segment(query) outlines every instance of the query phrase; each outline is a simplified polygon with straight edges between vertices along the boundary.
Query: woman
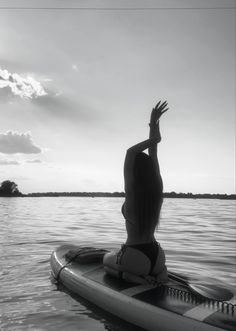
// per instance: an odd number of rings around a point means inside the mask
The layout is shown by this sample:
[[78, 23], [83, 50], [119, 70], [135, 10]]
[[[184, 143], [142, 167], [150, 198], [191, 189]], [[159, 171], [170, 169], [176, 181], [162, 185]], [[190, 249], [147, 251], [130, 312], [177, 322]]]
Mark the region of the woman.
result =
[[[159, 120], [162, 114], [168, 110], [167, 103], [159, 101], [155, 108], [152, 110], [150, 122], [150, 130], [149, 139], [131, 147], [127, 151], [124, 164], [125, 201], [122, 207], [122, 213], [125, 219], [127, 234], [127, 240], [119, 252], [113, 252], [105, 254], [103, 261], [104, 267], [107, 273], [117, 277], [121, 277], [129, 281], [140, 283], [148, 283], [153, 281], [161, 283], [168, 281], [167, 270], [165, 264], [165, 254], [161, 247], [156, 241], [154, 235], [155, 228], [158, 224], [163, 198], [162, 199], [163, 186], [157, 156], [157, 145], [161, 140], [159, 128]], [[148, 148], [148, 155], [142, 152]]]

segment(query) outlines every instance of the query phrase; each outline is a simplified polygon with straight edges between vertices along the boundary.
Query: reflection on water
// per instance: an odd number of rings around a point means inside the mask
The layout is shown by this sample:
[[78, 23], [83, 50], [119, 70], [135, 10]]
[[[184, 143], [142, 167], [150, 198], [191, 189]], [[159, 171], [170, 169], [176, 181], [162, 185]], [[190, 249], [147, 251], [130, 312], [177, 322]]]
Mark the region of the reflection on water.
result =
[[[1, 248], [0, 263], [1, 267], [0, 272], [1, 291], [0, 296], [0, 310], [2, 317], [0, 324], [0, 330], [114, 330], [137, 330], [125, 323], [113, 317], [81, 299], [75, 300], [64, 292], [56, 291], [56, 287], [49, 280], [50, 271], [49, 260], [51, 252], [58, 246], [67, 242], [83, 245], [89, 245], [111, 249], [117, 249], [126, 238], [123, 218], [120, 212], [123, 199], [119, 198], [62, 198], [0, 198], [0, 213], [1, 225], [0, 238]], [[168, 269], [188, 276], [202, 282], [222, 284], [233, 291], [235, 284], [235, 201], [219, 200], [166, 199], [163, 204], [160, 227], [156, 234], [157, 239], [166, 251]]]

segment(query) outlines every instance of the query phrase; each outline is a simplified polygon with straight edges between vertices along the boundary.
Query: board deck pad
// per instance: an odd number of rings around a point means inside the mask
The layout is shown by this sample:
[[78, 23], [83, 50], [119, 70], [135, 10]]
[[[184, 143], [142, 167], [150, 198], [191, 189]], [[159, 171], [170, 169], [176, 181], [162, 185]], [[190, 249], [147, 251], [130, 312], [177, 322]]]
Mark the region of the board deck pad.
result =
[[[80, 274], [80, 277], [82, 277], [100, 285], [106, 289], [110, 288], [112, 290], [133, 298], [133, 300], [137, 300], [142, 303], [150, 305], [155, 308], [156, 307], [183, 317], [201, 321], [204, 325], [213, 326], [218, 330], [227, 330], [231, 331], [236, 330], [236, 322], [234, 309], [233, 305], [229, 305], [228, 311], [224, 309], [224, 304], [214, 302], [192, 294], [186, 286], [171, 280], [165, 285], [157, 287], [149, 285], [144, 285], [134, 284], [111, 276], [106, 274], [101, 263], [87, 264], [79, 264], [74, 262], [68, 263], [59, 253], [60, 249], [59, 247], [58, 256], [58, 269], [68, 264], [66, 268], [72, 271], [72, 275], [76, 278], [76, 273]], [[52, 260], [56, 258], [57, 250], [52, 256], [51, 261], [52, 265], [52, 269], [55, 267]]]
[[[163, 287], [140, 286], [141, 293], [132, 296], [137, 299], [155, 306], [169, 310], [180, 314], [184, 314], [188, 310], [195, 306], [189, 302], [184, 302], [176, 298], [167, 295], [167, 287], [163, 286]], [[107, 275], [104, 271], [102, 266], [99, 268], [84, 274], [84, 276], [92, 280], [109, 287], [115, 290], [123, 292], [125, 290], [130, 289], [137, 286], [139, 284], [133, 284], [120, 279], [117, 279], [111, 276]], [[181, 288], [181, 286], [176, 286], [176, 288]], [[171, 286], [174, 286], [173, 282]]]
[[[132, 297], [152, 305], [178, 314], [183, 315], [193, 308], [201, 304], [204, 300], [198, 298], [190, 293], [191, 299], [185, 299], [183, 295], [174, 294], [170, 289], [175, 289], [179, 290], [186, 291], [186, 287], [185, 287], [180, 284], [176, 284], [170, 281], [167, 286], [153, 288], [144, 290], [145, 287], [141, 287], [141, 293], [135, 295]], [[94, 281], [98, 282], [115, 290], [120, 291], [126, 290], [135, 286], [137, 287], [137, 284], [132, 284], [116, 278], [106, 275], [102, 266], [96, 269], [84, 274], [84, 276]], [[227, 314], [219, 311], [215, 312], [212, 308], [213, 308], [211, 303], [208, 304], [206, 299], [205, 306], [205, 311], [207, 310], [209, 316], [204, 319], [204, 322], [221, 328], [225, 328], [229, 330], [235, 331], [236, 323], [234, 314]]]
[[84, 274], [84, 276], [92, 280], [111, 288], [115, 290], [120, 291], [127, 289], [133, 286], [133, 284], [117, 279], [106, 274], [102, 265], [100, 265], [97, 269], [90, 271]]

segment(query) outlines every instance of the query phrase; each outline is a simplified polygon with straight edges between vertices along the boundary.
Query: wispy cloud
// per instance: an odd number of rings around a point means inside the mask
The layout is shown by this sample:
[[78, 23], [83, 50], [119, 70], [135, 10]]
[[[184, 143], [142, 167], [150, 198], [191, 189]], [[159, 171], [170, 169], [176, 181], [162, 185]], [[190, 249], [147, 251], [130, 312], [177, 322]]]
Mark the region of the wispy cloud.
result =
[[40, 164], [43, 162], [39, 159], [30, 159], [22, 161], [20, 161], [9, 159], [0, 159], [0, 166], [17, 165], [23, 165], [28, 163], [31, 164]]
[[26, 154], [32, 154], [41, 153], [42, 151], [40, 147], [36, 146], [32, 140], [31, 134], [29, 133], [22, 133], [7, 131], [9, 132], [0, 134], [0, 153], [9, 154], [21, 153]]
[[16, 73], [10, 73], [8, 70], [0, 68], [0, 89], [7, 89], [11, 91], [11, 92], [14, 96], [18, 96], [23, 99], [32, 99], [47, 95], [47, 93], [41, 83], [32, 77], [28, 75], [24, 76], [25, 75], [20, 75]]
[[35, 163], [41, 163], [43, 162], [39, 159], [33, 159], [31, 160], [27, 160], [24, 162], [28, 163], [32, 163], [30, 164]]
[[0, 159], [0, 165], [20, 165], [20, 162], [14, 160], [4, 159]]
[[40, 108], [41, 115], [43, 112], [49, 114], [54, 117], [59, 118], [71, 122], [77, 123], [82, 121], [85, 122], [94, 122], [101, 118], [98, 114], [97, 110], [88, 105], [80, 103], [72, 96], [64, 95], [61, 91], [55, 92], [49, 90], [49, 94], [33, 100], [33, 103]]

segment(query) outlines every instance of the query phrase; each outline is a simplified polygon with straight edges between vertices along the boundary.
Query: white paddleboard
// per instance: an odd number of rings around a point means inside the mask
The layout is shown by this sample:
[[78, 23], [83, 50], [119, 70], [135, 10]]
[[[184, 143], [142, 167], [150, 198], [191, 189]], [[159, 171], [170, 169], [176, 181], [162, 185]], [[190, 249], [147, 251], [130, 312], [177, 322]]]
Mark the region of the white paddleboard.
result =
[[233, 309], [226, 311], [221, 303], [214, 303], [207, 301], [203, 302], [190, 293], [186, 287], [174, 281], [170, 281], [167, 285], [161, 287], [157, 287], [150, 285], [141, 285], [129, 283], [119, 279], [114, 278], [106, 274], [101, 263], [80, 264], [76, 262], [69, 262], [65, 259], [65, 255], [69, 250], [77, 248], [73, 245], [64, 245], [55, 250], [51, 256], [51, 265], [53, 276], [66, 288], [70, 291], [82, 297], [110, 313], [132, 324], [147, 330], [176, 331], [176, 330], [199, 331], [209, 331], [236, 330], [236, 325], [235, 314]]

